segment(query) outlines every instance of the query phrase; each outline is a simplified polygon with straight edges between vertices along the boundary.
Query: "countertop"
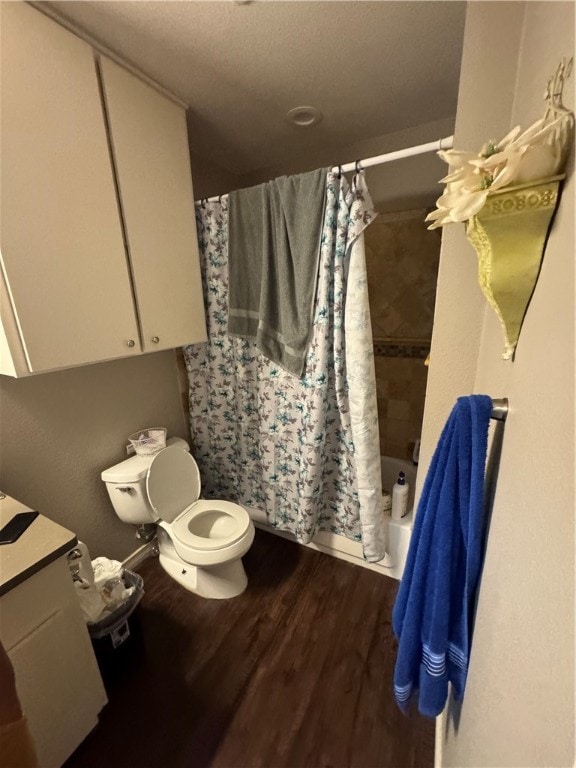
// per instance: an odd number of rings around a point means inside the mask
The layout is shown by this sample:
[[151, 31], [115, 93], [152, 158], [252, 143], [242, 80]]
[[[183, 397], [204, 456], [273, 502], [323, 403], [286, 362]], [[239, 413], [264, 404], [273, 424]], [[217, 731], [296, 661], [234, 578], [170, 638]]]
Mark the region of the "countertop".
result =
[[[77, 535], [40, 514], [20, 537], [17, 541], [11, 544], [0, 545], [0, 595], [4, 594], [75, 546], [77, 542]], [[16, 513], [29, 510], [25, 505], [8, 496], [4, 496], [0, 501], [0, 527], [4, 526]]]

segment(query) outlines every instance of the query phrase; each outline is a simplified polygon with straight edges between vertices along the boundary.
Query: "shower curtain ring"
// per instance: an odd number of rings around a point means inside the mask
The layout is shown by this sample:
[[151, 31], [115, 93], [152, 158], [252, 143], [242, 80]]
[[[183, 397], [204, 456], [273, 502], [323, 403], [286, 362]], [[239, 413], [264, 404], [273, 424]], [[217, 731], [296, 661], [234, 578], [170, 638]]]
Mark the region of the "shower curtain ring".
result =
[[201, 207], [204, 209], [206, 209], [206, 204], [207, 198], [203, 198], [201, 201]]
[[355, 169], [357, 174], [361, 172], [363, 170], [360, 166], [360, 160], [357, 160], [355, 163]]
[[343, 175], [343, 167], [344, 166], [340, 165], [338, 167], [338, 179], [341, 179]]

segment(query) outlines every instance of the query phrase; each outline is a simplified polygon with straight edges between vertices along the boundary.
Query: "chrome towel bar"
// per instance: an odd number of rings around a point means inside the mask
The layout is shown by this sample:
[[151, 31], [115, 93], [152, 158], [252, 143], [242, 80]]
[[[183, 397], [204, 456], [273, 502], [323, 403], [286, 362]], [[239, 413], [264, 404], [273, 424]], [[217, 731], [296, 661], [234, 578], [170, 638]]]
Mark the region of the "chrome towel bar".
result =
[[509, 403], [507, 398], [498, 398], [496, 399], [492, 399], [492, 406], [491, 419], [493, 419], [504, 422], [507, 419]]

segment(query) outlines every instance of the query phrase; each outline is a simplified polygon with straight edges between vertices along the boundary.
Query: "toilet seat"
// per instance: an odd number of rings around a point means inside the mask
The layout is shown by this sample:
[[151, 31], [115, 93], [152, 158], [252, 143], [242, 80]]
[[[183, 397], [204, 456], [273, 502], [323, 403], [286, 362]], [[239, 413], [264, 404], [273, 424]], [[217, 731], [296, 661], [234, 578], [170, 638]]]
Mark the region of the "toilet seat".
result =
[[201, 485], [199, 469], [192, 455], [176, 444], [165, 448], [153, 458], [148, 469], [146, 479], [146, 490], [151, 505], [158, 517], [168, 525], [174, 538], [174, 545], [179, 549], [189, 549], [207, 552], [232, 547], [245, 536], [250, 526], [250, 519], [246, 510], [236, 503], [220, 500], [199, 500]]
[[240, 506], [231, 502], [216, 500], [198, 500], [171, 524], [171, 530], [175, 538], [186, 546], [206, 550], [218, 550], [232, 545], [244, 537], [249, 527], [250, 519], [246, 511]]

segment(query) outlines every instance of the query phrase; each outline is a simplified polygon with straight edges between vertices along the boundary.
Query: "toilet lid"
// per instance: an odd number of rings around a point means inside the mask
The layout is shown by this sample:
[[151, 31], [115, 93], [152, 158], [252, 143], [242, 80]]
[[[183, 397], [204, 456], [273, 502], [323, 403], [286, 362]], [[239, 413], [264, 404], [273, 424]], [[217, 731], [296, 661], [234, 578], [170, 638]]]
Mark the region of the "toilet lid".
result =
[[147, 493], [151, 506], [160, 518], [168, 523], [172, 523], [185, 509], [199, 499], [201, 488], [201, 481], [199, 469], [192, 455], [178, 446], [174, 445], [161, 450], [153, 459], [148, 470], [146, 480]]

